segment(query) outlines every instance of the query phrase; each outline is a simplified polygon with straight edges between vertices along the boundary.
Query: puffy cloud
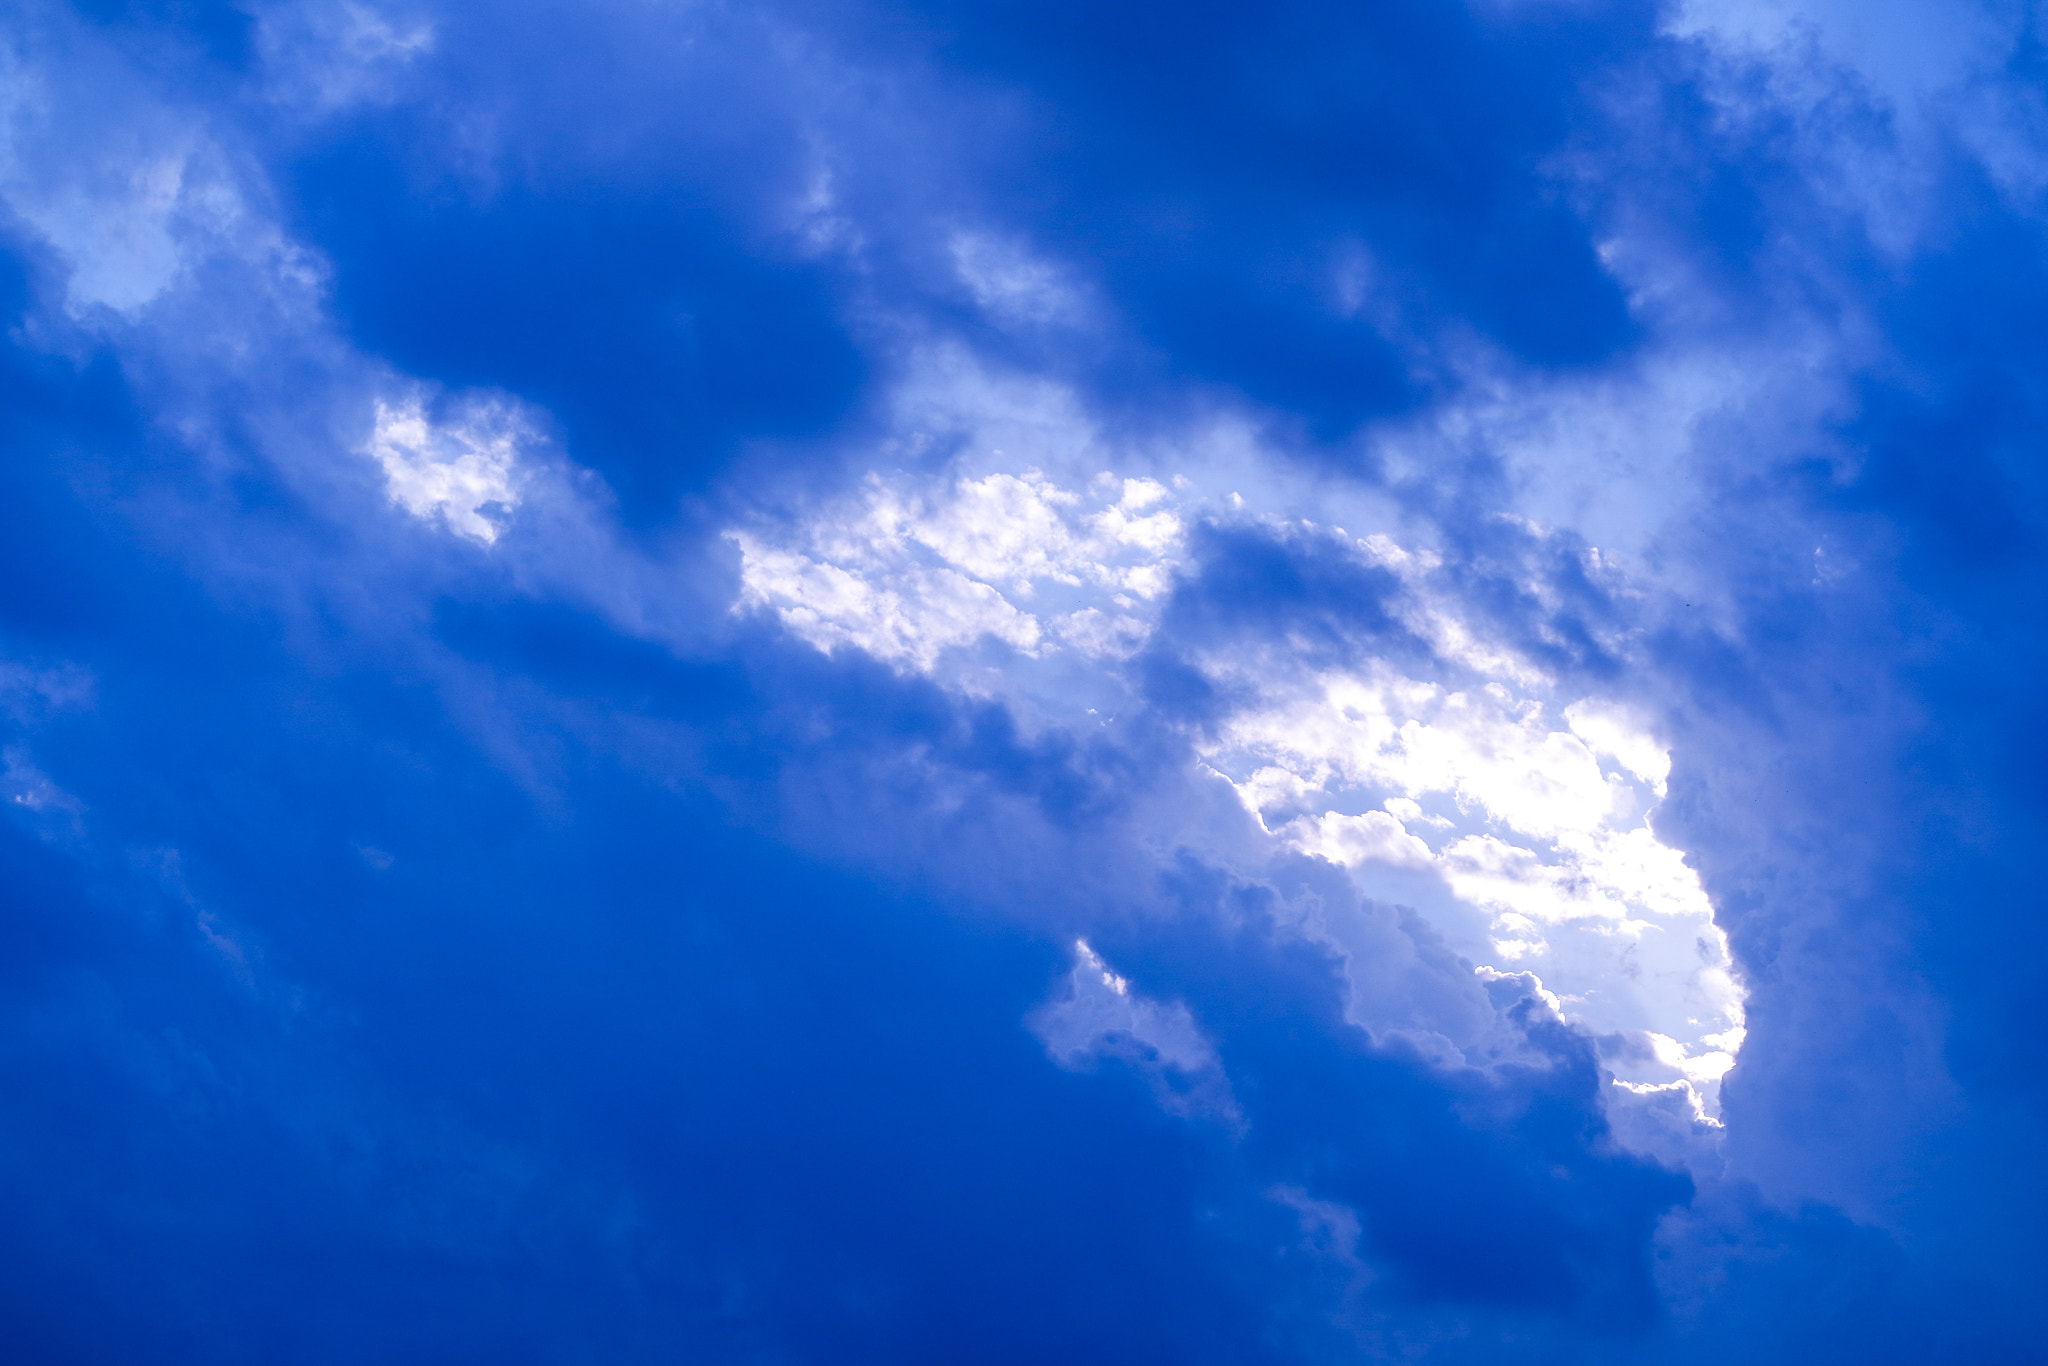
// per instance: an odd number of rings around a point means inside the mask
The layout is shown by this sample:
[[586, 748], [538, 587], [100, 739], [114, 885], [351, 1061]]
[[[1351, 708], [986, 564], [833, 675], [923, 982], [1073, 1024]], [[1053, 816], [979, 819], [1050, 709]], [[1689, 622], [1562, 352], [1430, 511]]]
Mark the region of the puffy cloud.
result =
[[1183, 527], [1171, 510], [1147, 511], [1167, 495], [1155, 481], [1101, 476], [1087, 494], [1058, 487], [1038, 470], [956, 479], [950, 487], [928, 493], [894, 487], [871, 475], [859, 500], [816, 519], [786, 549], [744, 532], [733, 533], [742, 555], [742, 607], [768, 609], [819, 648], [852, 644], [883, 660], [931, 671], [945, 652], [991, 638], [1028, 656], [1062, 646], [1090, 657], [1129, 654], [1147, 633], [1143, 605], [1168, 589]]
[[[1233, 697], [1193, 749], [1205, 767], [1230, 781], [1272, 850], [1291, 849], [1351, 868], [1365, 891], [1392, 901], [1424, 901], [1440, 932], [1476, 963], [1536, 971], [1594, 1031], [1631, 1030], [1671, 1045], [1648, 1054], [1657, 1079], [1692, 1086], [1709, 1116], [1741, 1026], [1742, 1007], [1723, 936], [1695, 872], [1651, 829], [1670, 755], [1615, 706], [1587, 698], [1545, 707], [1556, 681], [1457, 611], [1455, 595], [1433, 581], [1438, 562], [1376, 534], [1298, 542], [1392, 574], [1394, 610], [1438, 650], [1421, 678], [1398, 671], [1383, 655], [1318, 672], [1314, 651], [1299, 640], [1210, 629], [1200, 645], [1201, 668]], [[1183, 525], [1200, 507], [1156, 481], [1098, 476], [1086, 497], [1030, 469], [1020, 475], [938, 476], [936, 490], [870, 475], [858, 497], [820, 513], [791, 537], [802, 551], [772, 547], [742, 534], [742, 606], [770, 612], [820, 650], [851, 646], [981, 696], [1004, 698], [1072, 725], [1078, 696], [1123, 712], [1142, 709], [1130, 663], [1174, 610], [1160, 590], [1196, 570]], [[1107, 651], [1067, 623], [1108, 618], [1120, 623], [1124, 648]], [[1011, 666], [974, 650], [991, 642], [1013, 650]], [[1160, 841], [1193, 839], [1170, 813]], [[1071, 667], [1089, 663], [1104, 674], [1077, 686]], [[1047, 655], [1080, 656], [1048, 677]]]
[[519, 506], [518, 423], [507, 413], [486, 408], [447, 424], [431, 423], [417, 398], [392, 403], [378, 400], [367, 453], [383, 468], [392, 502], [419, 518], [441, 520], [453, 532], [487, 545], [498, 539], [500, 523]]

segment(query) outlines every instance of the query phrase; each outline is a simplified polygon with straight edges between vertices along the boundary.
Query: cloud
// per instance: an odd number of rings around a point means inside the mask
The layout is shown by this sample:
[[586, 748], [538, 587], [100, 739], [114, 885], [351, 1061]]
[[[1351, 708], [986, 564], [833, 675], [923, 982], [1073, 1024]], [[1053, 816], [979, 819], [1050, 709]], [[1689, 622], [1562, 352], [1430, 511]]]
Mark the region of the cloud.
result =
[[1161, 1104], [1170, 1111], [1221, 1120], [1238, 1118], [1216, 1052], [1184, 1005], [1162, 1005], [1134, 992], [1129, 981], [1113, 972], [1083, 939], [1075, 941], [1075, 964], [1064, 996], [1038, 1007], [1029, 1022], [1059, 1064], [1078, 1069], [1101, 1058], [1125, 1055], [1156, 1077]]
[[31, 7], [8, 16], [0, 488], [0, 870], [5, 1334], [50, 1360], [785, 1359], [1447, 1360], [2006, 1359], [2039, 1337], [2037, 1001], [2022, 971], [2038, 831], [2038, 143], [2017, 20], [1919, 9], [1482, 5], [1158, 14], [1096, 7], [427, 8]]
[[[1477, 963], [1537, 970], [1589, 1027], [1682, 1038], [1655, 1077], [1697, 1088], [1706, 1115], [1734, 1053], [1708, 1037], [1740, 1039], [1742, 993], [1731, 974], [1726, 941], [1696, 874], [1651, 829], [1670, 756], [1619, 709], [1592, 699], [1544, 703], [1557, 683], [1478, 623], [1462, 619], [1430, 556], [1405, 550], [1383, 533], [1320, 540], [1315, 530], [1273, 533], [1242, 523], [1234, 551], [1338, 556], [1387, 577], [1389, 609], [1455, 669], [1433, 662], [1414, 678], [1372, 658], [1316, 673], [1317, 646], [1295, 636], [1272, 642], [1266, 616], [1235, 631], [1212, 619], [1202, 633], [1198, 667], [1231, 698], [1192, 749], [1202, 766], [1230, 781], [1273, 852], [1295, 850], [1348, 867], [1371, 895], [1424, 903], [1441, 932]], [[1013, 699], [1057, 724], [1087, 724], [1073, 698], [1097, 701], [1089, 716], [1143, 711], [1130, 661], [1231, 563], [1226, 553], [1197, 568], [1184, 528], [1201, 503], [1156, 481], [1098, 476], [1085, 497], [1029, 470], [974, 478], [943, 471], [925, 484], [870, 476], [857, 496], [820, 514], [791, 538], [803, 551], [774, 548], [742, 532], [742, 607], [769, 612], [818, 649], [855, 648], [979, 696]], [[1106, 652], [1067, 623], [1116, 620], [1124, 648]], [[985, 641], [1009, 647], [1014, 664], [974, 652]], [[1171, 814], [1156, 841], [1187, 841]], [[1339, 623], [1352, 609], [1335, 596], [1322, 603]], [[1101, 675], [1077, 685], [1073, 671], [1091, 665]], [[1047, 674], [1048, 656], [1068, 656], [1067, 668]]]
[[515, 416], [502, 408], [482, 406], [450, 424], [431, 423], [418, 398], [378, 403], [367, 453], [383, 468], [391, 501], [420, 519], [441, 521], [453, 532], [488, 546], [498, 538], [501, 522], [519, 506], [518, 444], [522, 432]]
[[367, 102], [390, 103], [402, 94], [405, 71], [433, 53], [437, 38], [432, 20], [421, 16], [393, 13], [377, 6], [341, 0], [337, 3], [259, 6], [255, 10], [256, 45], [262, 53], [271, 98], [281, 105], [327, 114]]
[[1168, 495], [1156, 481], [1103, 474], [1085, 494], [1059, 487], [1036, 469], [954, 480], [950, 487], [930, 492], [892, 485], [871, 474], [859, 499], [825, 514], [799, 532], [796, 550], [770, 545], [754, 533], [732, 532], [742, 554], [742, 607], [769, 610], [820, 649], [850, 643], [885, 661], [932, 670], [944, 652], [991, 638], [1029, 656], [1064, 647], [1089, 658], [1131, 652], [1147, 633], [1143, 605], [1169, 587], [1183, 526], [1171, 510], [1148, 511]]

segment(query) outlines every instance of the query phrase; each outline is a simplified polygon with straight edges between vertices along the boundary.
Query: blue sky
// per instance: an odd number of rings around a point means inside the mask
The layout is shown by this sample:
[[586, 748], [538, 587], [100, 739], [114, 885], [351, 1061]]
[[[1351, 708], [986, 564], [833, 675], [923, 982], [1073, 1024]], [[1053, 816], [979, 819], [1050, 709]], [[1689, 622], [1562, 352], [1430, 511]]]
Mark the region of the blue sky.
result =
[[1369, 4], [1039, 4], [21, 0], [0, 17], [0, 1338], [18, 1362], [1420, 1362], [2026, 1361], [2042, 1352], [2041, 918], [2048, 431], [2048, 17], [2029, 4], [1903, 0], [1382, 0]]

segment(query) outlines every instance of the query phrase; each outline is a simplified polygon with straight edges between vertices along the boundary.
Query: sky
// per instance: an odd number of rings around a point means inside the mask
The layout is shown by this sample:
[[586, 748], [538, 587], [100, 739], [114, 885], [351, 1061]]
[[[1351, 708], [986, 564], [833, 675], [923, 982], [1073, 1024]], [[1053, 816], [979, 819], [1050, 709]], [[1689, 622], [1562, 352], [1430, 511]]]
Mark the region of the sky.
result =
[[2048, 1359], [2041, 851], [2048, 848], [2048, 13], [2026, 0], [1268, 0], [1267, 4], [722, 0], [15, 0], [0, 9], [0, 1350], [16, 1363], [1423, 1363], [2022, 1362]]

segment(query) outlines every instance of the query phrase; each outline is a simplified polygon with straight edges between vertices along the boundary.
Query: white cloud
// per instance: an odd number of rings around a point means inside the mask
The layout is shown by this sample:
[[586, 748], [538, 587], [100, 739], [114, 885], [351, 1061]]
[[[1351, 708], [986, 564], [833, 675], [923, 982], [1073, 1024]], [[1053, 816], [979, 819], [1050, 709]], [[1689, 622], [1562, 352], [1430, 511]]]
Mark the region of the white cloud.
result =
[[871, 475], [859, 495], [775, 540], [767, 530], [730, 532], [742, 555], [741, 609], [771, 612], [800, 637], [827, 651], [853, 645], [889, 663], [932, 672], [947, 652], [991, 639], [1029, 657], [1057, 651], [1088, 658], [1126, 657], [1151, 631], [1145, 607], [1168, 589], [1185, 529], [1162, 485], [1143, 479], [1098, 478], [1085, 492], [1059, 487], [1036, 469], [953, 480], [923, 494]]
[[[1566, 1014], [1598, 1031], [1647, 1030], [1681, 1042], [1679, 1059], [1716, 1059], [1742, 1020], [1742, 994], [1729, 975], [1726, 943], [1697, 875], [1648, 823], [1669, 771], [1669, 752], [1613, 705], [1583, 698], [1557, 708], [1551, 689], [1526, 682], [1527, 670], [1461, 685], [1409, 677], [1382, 663], [1318, 675], [1228, 719], [1203, 755], [1280, 842], [1350, 868], [1365, 890], [1386, 900], [1427, 899], [1414, 876], [1423, 872], [1451, 905], [1479, 913], [1486, 933], [1474, 936], [1457, 913], [1433, 916], [1458, 950], [1481, 963], [1531, 970], [1566, 1002]], [[1683, 1079], [1711, 1103], [1724, 1064], [1666, 1062], [1656, 1081]], [[1274, 669], [1264, 658], [1238, 667], [1234, 681], [1249, 688]]]
[[930, 671], [944, 651], [992, 638], [1027, 654], [1037, 651], [1043, 637], [1038, 619], [1016, 609], [997, 589], [950, 568], [899, 562], [886, 571], [851, 569], [771, 546], [738, 532], [733, 537], [742, 552], [742, 607], [771, 610], [799, 637], [827, 652], [850, 645], [885, 661]]
[[1661, 798], [1670, 769], [1670, 754], [1622, 711], [1587, 699], [1567, 706], [1561, 713], [1570, 730], [1597, 753], [1611, 757], [1636, 777], [1651, 785]]
[[[1227, 640], [1207, 647], [1199, 663], [1239, 701], [1198, 746], [1200, 761], [1232, 785], [1272, 851], [1308, 854], [1345, 867], [1369, 896], [1416, 906], [1475, 964], [1532, 973], [1588, 1028], [1667, 1038], [1676, 1054], [1647, 1050], [1632, 1083], [1680, 1082], [1709, 1109], [1742, 1022], [1742, 994], [1729, 975], [1727, 949], [1697, 875], [1649, 824], [1670, 772], [1669, 753], [1628, 709], [1605, 699], [1560, 694], [1556, 681], [1473, 626], [1440, 580], [1440, 559], [1380, 532], [1358, 537], [1300, 522], [1267, 524], [1275, 534], [1308, 536], [1394, 574], [1404, 588], [1390, 608], [1445, 661], [1416, 676], [1378, 659], [1338, 668], [1305, 669], [1294, 645]], [[1002, 697], [1078, 725], [1079, 698], [1116, 697], [1115, 707], [1139, 707], [1120, 667], [1153, 633], [1203, 498], [1191, 484], [1101, 475], [1075, 488], [1030, 469], [928, 480], [871, 476], [857, 493], [796, 524], [731, 532], [743, 552], [741, 609], [769, 614], [821, 650], [855, 648], [965, 691]], [[971, 652], [986, 641], [1009, 647], [1003, 660]], [[1250, 515], [1239, 497], [1228, 516]]]
[[1295, 847], [1333, 862], [1350, 865], [1372, 862], [1394, 867], [1430, 868], [1434, 858], [1426, 843], [1408, 833], [1402, 821], [1386, 811], [1368, 811], [1360, 815], [1347, 815], [1332, 811], [1313, 816], [1299, 816], [1280, 830], [1280, 836]]
[[423, 520], [439, 519], [453, 532], [487, 546], [496, 541], [506, 520], [520, 502], [519, 440], [524, 430], [515, 412], [503, 404], [478, 404], [454, 422], [434, 423], [417, 397], [392, 402], [376, 401], [374, 428], [365, 452], [384, 469], [390, 501]]

